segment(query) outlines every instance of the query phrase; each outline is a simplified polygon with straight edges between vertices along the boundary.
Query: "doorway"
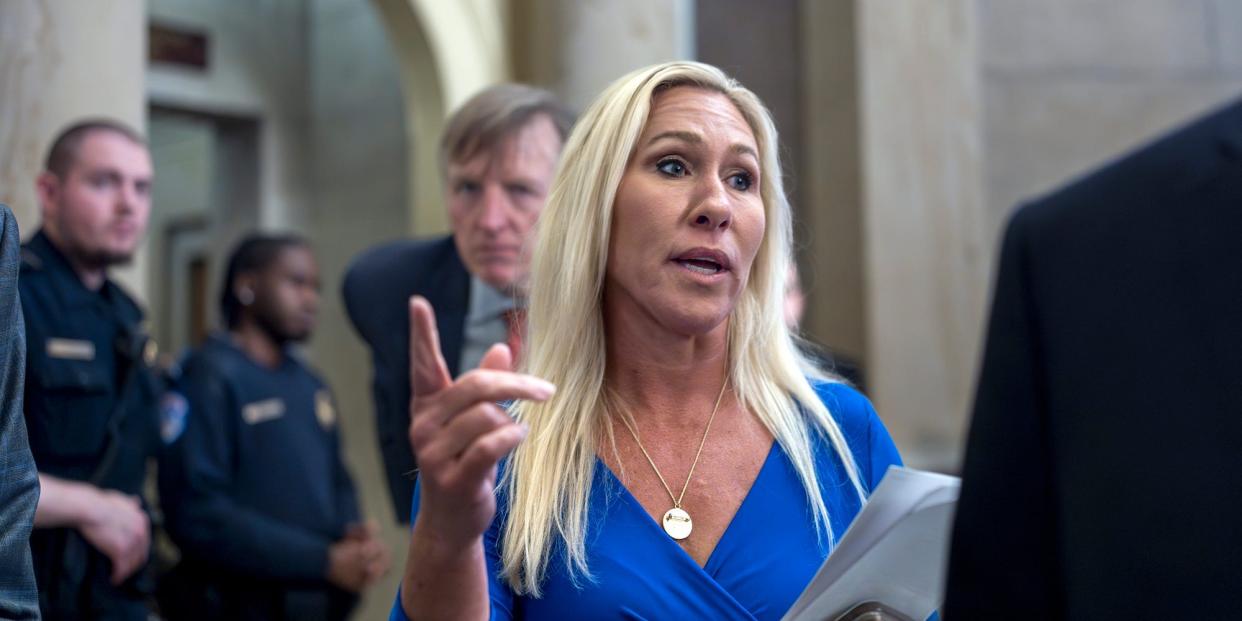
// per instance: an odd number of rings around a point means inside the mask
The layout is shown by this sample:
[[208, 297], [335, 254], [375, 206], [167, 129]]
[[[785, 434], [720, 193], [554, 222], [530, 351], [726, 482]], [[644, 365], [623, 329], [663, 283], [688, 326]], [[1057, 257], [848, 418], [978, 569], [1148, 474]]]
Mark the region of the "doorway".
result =
[[258, 119], [214, 114], [153, 104], [149, 111], [149, 138], [156, 176], [153, 191], [153, 209], [149, 226], [152, 262], [150, 273], [151, 330], [167, 353], [178, 359], [190, 348], [197, 346], [218, 325], [217, 291], [230, 250], [239, 238], [258, 225], [259, 151], [260, 124]]

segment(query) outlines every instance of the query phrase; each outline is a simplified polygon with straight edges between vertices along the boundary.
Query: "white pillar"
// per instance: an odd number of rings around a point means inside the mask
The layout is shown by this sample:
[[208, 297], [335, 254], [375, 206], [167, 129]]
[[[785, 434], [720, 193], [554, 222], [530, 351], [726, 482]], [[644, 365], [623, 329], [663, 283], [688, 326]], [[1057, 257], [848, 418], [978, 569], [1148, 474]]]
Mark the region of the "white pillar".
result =
[[[65, 2], [58, 0], [6, 0], [0, 6], [0, 131], [0, 201], [9, 205], [16, 215], [24, 237], [28, 237], [38, 226], [40, 213], [33, 186], [51, 139], [65, 126], [85, 116], [109, 116], [143, 132], [146, 118], [144, 86], [146, 46], [145, 1]], [[146, 244], [141, 247], [133, 264], [114, 274], [134, 295], [146, 299]]]

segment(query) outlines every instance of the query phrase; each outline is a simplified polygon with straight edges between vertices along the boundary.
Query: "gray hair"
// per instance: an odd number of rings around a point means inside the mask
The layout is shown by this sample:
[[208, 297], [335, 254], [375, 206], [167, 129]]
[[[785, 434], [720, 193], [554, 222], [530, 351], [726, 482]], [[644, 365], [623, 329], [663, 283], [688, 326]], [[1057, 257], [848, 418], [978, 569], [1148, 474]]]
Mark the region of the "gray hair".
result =
[[458, 162], [468, 159], [483, 150], [490, 148], [524, 127], [540, 115], [545, 115], [553, 124], [563, 144], [576, 120], [574, 114], [549, 91], [522, 84], [506, 83], [488, 87], [471, 97], [449, 117], [439, 144], [439, 162], [442, 175], [450, 162]]

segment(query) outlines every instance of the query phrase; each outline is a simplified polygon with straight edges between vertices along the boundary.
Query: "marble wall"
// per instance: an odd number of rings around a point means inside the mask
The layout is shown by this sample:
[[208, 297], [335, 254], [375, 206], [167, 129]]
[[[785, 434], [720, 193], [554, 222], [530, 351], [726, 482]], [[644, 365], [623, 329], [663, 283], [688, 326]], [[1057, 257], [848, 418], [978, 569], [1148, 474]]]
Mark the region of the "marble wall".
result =
[[[101, 3], [68, 3], [55, 0], [8, 0], [0, 4], [0, 118], [0, 201], [12, 207], [25, 238], [38, 227], [39, 210], [34, 191], [34, 179], [39, 174], [50, 141], [65, 126], [86, 116], [107, 116], [121, 121], [141, 131], [145, 129], [144, 63], [146, 43], [144, 1]], [[119, 281], [142, 300], [146, 298], [147, 251], [143, 246], [132, 265], [114, 272]]]
[[575, 110], [582, 111], [611, 82], [632, 70], [659, 62], [695, 58], [694, 22], [697, 3], [691, 0], [512, 0], [512, 17], [514, 77], [518, 80], [545, 87], [557, 94]]
[[1037, 4], [1018, 0], [975, 0], [981, 26], [980, 55], [984, 105], [983, 130], [986, 167], [987, 231], [995, 241], [1011, 209], [1021, 200], [1046, 192], [1199, 114], [1242, 95], [1242, 3], [1231, 0], [1046, 0]]
[[944, 0], [936, 2], [857, 2], [861, 127], [863, 276], [865, 284], [867, 359], [873, 400], [911, 464], [946, 469], [955, 465], [960, 445], [960, 426], [971, 399], [984, 308], [986, 269], [982, 239], [982, 155], [979, 132], [981, 112], [977, 66], [978, 23], [971, 0]]

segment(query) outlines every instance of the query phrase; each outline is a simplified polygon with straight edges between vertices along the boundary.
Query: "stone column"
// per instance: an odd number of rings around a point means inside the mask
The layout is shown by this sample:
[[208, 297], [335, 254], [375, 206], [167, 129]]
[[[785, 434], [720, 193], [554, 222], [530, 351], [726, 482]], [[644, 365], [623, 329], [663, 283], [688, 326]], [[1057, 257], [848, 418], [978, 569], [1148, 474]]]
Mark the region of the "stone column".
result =
[[507, 4], [501, 0], [473, 0], [457, 2], [432, 2], [428, 0], [372, 0], [394, 49], [401, 74], [407, 112], [408, 169], [411, 230], [417, 237], [445, 233], [449, 228], [438, 164], [438, 143], [447, 115], [481, 88], [511, 78], [510, 63], [504, 52], [509, 48]]
[[516, 79], [548, 88], [559, 95], [575, 110], [580, 112], [610, 83], [631, 70], [659, 62], [694, 58], [694, 2], [690, 0], [597, 0], [590, 2], [575, 0], [513, 0], [512, 18], [514, 71]]
[[[145, 1], [65, 2], [57, 0], [5, 0], [0, 6], [0, 129], [0, 201], [12, 206], [25, 238], [38, 227], [39, 210], [33, 186], [51, 139], [64, 126], [85, 116], [108, 116], [144, 131], [146, 112], [144, 87], [146, 47]], [[146, 247], [144, 243], [132, 265], [114, 274], [131, 292], [146, 299]]]
[[963, 424], [972, 400], [975, 371], [985, 307], [991, 244], [984, 241], [983, 175], [980, 148], [981, 115], [975, 6], [971, 0], [873, 2], [860, 0], [855, 3], [859, 52], [863, 210], [861, 219], [866, 310], [866, 336], [872, 398], [911, 464], [937, 468], [956, 468]]
[[803, 0], [799, 3], [802, 66], [801, 81], [802, 142], [800, 191], [795, 212], [797, 229], [805, 238], [802, 279], [808, 295], [807, 313], [802, 327], [809, 337], [867, 369], [866, 304], [863, 276], [862, 198], [862, 174], [859, 100], [860, 94], [855, 7], [853, 0]]

